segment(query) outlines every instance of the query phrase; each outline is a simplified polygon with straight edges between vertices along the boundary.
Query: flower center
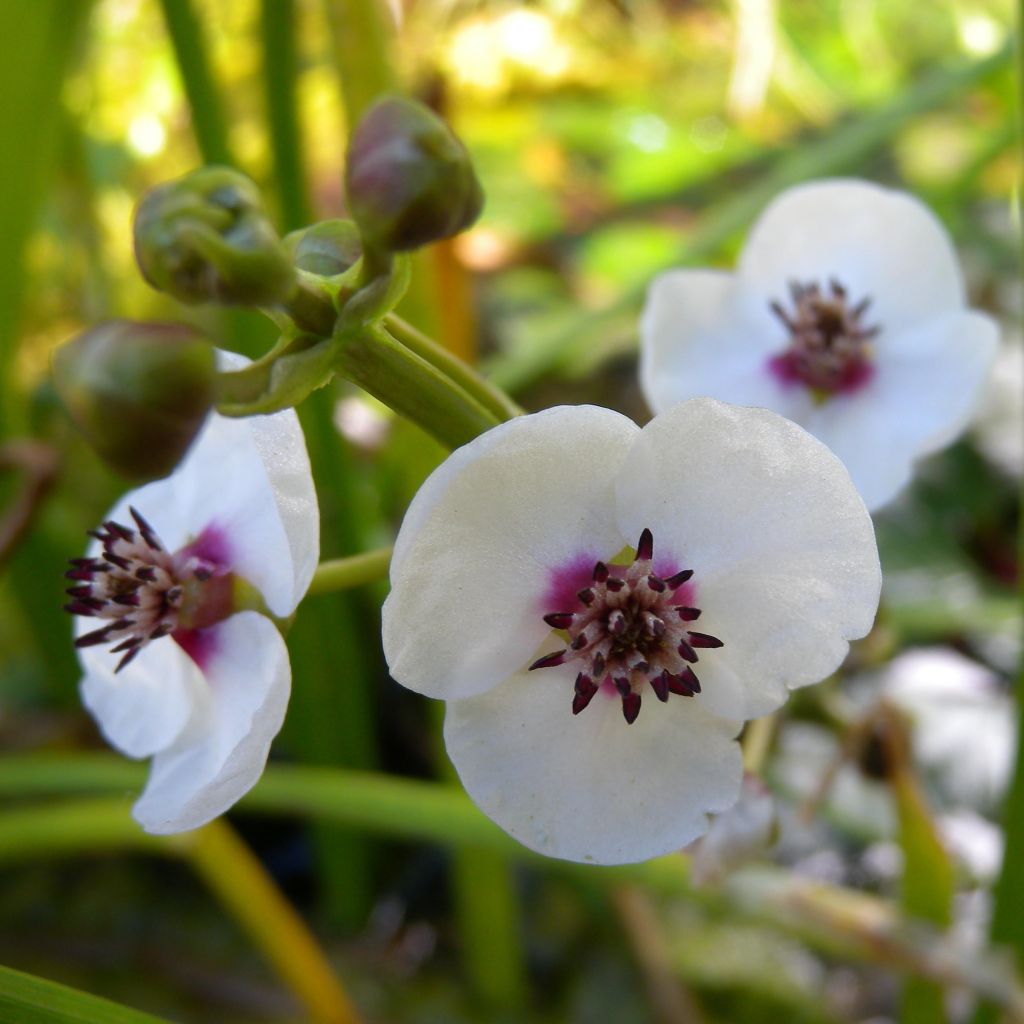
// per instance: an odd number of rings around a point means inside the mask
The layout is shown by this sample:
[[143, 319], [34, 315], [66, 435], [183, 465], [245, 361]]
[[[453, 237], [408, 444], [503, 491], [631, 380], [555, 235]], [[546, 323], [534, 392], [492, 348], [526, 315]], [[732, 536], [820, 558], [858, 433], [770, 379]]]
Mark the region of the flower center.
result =
[[76, 639], [75, 646], [81, 648], [110, 643], [112, 653], [124, 653], [115, 670], [120, 672], [149, 642], [170, 635], [184, 639], [184, 632], [210, 626], [232, 613], [233, 577], [219, 563], [198, 553], [198, 545], [189, 545], [175, 553], [168, 553], [147, 521], [134, 508], [130, 508], [137, 530], [109, 521], [90, 534], [103, 544], [103, 555], [71, 559], [72, 568], [64, 575], [77, 583], [66, 591], [73, 600], [63, 607], [71, 614], [109, 620], [105, 625]]
[[846, 289], [833, 278], [829, 283], [829, 293], [824, 295], [817, 282], [789, 284], [793, 309], [789, 312], [776, 300], [770, 304], [771, 311], [788, 327], [791, 336], [789, 349], [769, 361], [770, 368], [784, 381], [802, 383], [823, 397], [836, 393], [853, 391], [868, 381], [872, 372], [870, 341], [879, 333], [879, 325], [868, 326], [863, 319], [872, 299], [866, 296], [854, 305], [849, 302]]
[[684, 569], [664, 579], [655, 574], [653, 564], [653, 534], [646, 528], [639, 539], [634, 560], [630, 566], [607, 565], [599, 560], [594, 567], [590, 584], [576, 593], [577, 607], [544, 615], [544, 622], [567, 635], [568, 648], [543, 656], [530, 666], [530, 670], [577, 662], [580, 667], [572, 705], [573, 715], [585, 709], [602, 686], [613, 688], [621, 698], [623, 714], [628, 724], [634, 722], [640, 712], [642, 686], [648, 682], [659, 700], [666, 703], [671, 693], [690, 697], [702, 690], [692, 665], [698, 662], [697, 648], [720, 648], [724, 643], [714, 636], [690, 630], [687, 626], [701, 615], [700, 609], [687, 605], [676, 593], [693, 576], [693, 569]]

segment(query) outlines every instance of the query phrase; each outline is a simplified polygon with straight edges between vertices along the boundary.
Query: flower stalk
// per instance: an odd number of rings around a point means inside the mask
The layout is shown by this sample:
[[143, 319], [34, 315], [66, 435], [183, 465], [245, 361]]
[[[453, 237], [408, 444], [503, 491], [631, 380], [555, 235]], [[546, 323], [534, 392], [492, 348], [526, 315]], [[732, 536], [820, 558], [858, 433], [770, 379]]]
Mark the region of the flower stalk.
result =
[[357, 587], [377, 580], [386, 575], [392, 552], [391, 546], [357, 555], [325, 561], [318, 565], [307, 593], [307, 597]]

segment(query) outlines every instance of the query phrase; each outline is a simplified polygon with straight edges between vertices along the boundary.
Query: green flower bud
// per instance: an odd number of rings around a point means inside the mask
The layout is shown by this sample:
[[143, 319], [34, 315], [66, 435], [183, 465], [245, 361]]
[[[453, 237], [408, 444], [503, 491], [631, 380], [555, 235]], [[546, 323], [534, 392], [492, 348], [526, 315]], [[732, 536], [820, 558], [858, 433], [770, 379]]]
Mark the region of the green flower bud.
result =
[[294, 264], [298, 269], [318, 276], [331, 277], [344, 273], [360, 258], [362, 251], [359, 230], [353, 221], [332, 219], [289, 233], [284, 239], [284, 243], [290, 254]]
[[224, 304], [273, 305], [287, 298], [294, 286], [294, 273], [288, 253], [262, 209], [258, 190], [248, 178], [228, 167], [204, 167], [150, 190], [141, 200], [135, 212], [134, 237], [136, 258], [145, 279], [156, 288], [188, 304], [215, 302]]
[[216, 372], [215, 352], [207, 339], [188, 326], [166, 323], [146, 324], [117, 319], [90, 329], [59, 349], [53, 357], [53, 375], [58, 392], [76, 425], [106, 462], [123, 475], [136, 479], [154, 479], [173, 471], [201, 427], [213, 403]]
[[469, 226], [479, 215], [484, 198], [466, 149], [442, 119], [420, 103], [399, 97], [387, 97], [376, 102], [357, 125], [350, 144], [346, 174], [349, 208], [368, 245], [386, 251], [406, 251], [454, 235]]

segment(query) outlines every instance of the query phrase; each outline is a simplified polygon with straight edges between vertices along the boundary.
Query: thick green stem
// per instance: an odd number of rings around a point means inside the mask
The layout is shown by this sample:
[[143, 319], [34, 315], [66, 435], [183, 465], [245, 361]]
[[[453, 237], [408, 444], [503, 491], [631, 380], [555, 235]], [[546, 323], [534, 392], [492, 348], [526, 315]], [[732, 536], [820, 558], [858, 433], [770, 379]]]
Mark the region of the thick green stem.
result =
[[416, 423], [448, 447], [459, 447], [500, 422], [499, 418], [431, 364], [399, 343], [381, 327], [371, 326], [347, 338], [337, 360], [340, 372], [400, 414]]
[[522, 414], [523, 410], [502, 390], [485, 379], [468, 364], [396, 314], [390, 314], [384, 318], [384, 328], [397, 340], [410, 350], [442, 371], [479, 403], [503, 421]]
[[362, 554], [330, 560], [320, 563], [317, 568], [307, 593], [307, 597], [355, 587], [377, 580], [386, 575], [392, 552], [392, 548], [388, 547]]

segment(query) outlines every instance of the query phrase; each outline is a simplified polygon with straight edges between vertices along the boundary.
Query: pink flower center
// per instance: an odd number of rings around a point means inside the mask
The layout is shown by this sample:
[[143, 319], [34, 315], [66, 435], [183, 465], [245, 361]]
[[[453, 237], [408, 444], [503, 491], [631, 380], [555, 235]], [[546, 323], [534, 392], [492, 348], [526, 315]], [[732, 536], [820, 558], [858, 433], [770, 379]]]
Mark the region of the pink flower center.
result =
[[769, 367], [783, 382], [803, 384], [823, 397], [855, 391], [869, 380], [873, 371], [870, 342], [880, 331], [879, 325], [868, 326], [863, 319], [872, 299], [865, 297], [855, 304], [849, 303], [846, 289], [834, 279], [829, 282], [829, 293], [824, 295], [817, 282], [789, 284], [793, 308], [789, 312], [778, 302], [771, 302], [771, 309], [790, 331], [790, 346], [785, 352], [769, 360]]
[[72, 568], [64, 575], [77, 583], [66, 591], [73, 600], [64, 607], [71, 614], [108, 620], [105, 625], [76, 639], [75, 646], [79, 648], [112, 643], [112, 653], [124, 653], [115, 670], [120, 671], [150, 642], [172, 634], [189, 654], [195, 646], [195, 631], [212, 625], [232, 614], [233, 576], [225, 567], [217, 541], [210, 530], [178, 552], [168, 553], [147, 521], [132, 507], [136, 530], [111, 521], [89, 533], [101, 542], [104, 550], [100, 556], [71, 559]]
[[576, 662], [579, 666], [572, 708], [574, 715], [585, 709], [602, 686], [613, 688], [621, 698], [623, 714], [628, 724], [635, 721], [640, 711], [642, 688], [648, 683], [660, 701], [666, 702], [671, 693], [691, 697], [702, 689], [692, 666], [698, 662], [697, 648], [720, 648], [724, 643], [716, 637], [688, 629], [701, 614], [700, 609], [688, 605], [680, 591], [694, 573], [688, 568], [663, 578], [655, 573], [653, 562], [653, 534], [646, 528], [639, 539], [634, 560], [628, 567], [596, 562], [589, 584], [577, 592], [573, 608], [544, 615], [544, 622], [566, 635], [568, 647], [541, 657], [529, 667], [533, 670]]

